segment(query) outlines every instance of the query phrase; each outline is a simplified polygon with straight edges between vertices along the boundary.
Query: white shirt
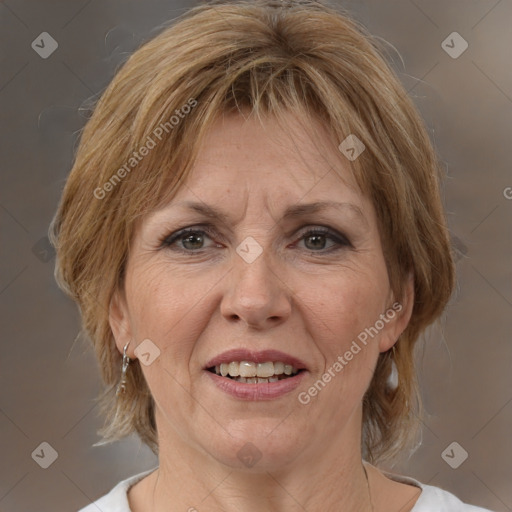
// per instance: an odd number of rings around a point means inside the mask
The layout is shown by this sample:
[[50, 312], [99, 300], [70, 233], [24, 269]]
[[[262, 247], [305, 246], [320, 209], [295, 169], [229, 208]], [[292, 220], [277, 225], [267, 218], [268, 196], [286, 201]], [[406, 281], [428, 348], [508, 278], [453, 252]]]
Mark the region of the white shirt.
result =
[[[424, 484], [410, 477], [388, 473], [384, 471], [380, 470], [383, 474], [398, 482], [416, 486], [421, 488], [422, 492], [419, 497], [411, 512], [493, 512], [487, 509], [463, 503], [455, 496], [449, 492], [437, 487]], [[120, 482], [106, 495], [77, 512], [131, 512], [127, 496], [129, 488], [156, 469], [153, 469], [134, 476]]]

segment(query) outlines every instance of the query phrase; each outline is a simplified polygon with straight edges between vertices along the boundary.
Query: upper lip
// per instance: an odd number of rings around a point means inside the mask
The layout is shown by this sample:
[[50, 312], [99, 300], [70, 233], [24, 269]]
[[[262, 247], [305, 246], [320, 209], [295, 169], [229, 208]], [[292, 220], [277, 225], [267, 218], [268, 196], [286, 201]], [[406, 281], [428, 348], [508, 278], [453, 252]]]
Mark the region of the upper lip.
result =
[[272, 349], [259, 351], [255, 351], [241, 348], [226, 351], [213, 358], [206, 364], [205, 368], [213, 367], [225, 363], [244, 361], [248, 361], [257, 363], [274, 362], [282, 362], [293, 366], [298, 370], [307, 369], [306, 364], [298, 358], [277, 350]]

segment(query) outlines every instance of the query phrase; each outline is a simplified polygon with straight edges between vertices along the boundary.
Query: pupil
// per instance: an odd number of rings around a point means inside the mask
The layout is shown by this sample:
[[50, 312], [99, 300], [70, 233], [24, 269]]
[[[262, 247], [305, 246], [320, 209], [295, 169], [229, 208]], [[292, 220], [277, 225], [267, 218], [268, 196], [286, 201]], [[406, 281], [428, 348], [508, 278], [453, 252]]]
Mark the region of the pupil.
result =
[[[195, 248], [200, 248], [196, 246], [194, 246], [194, 241], [198, 243], [199, 247], [202, 243], [202, 237], [199, 235], [195, 234], [191, 234], [184, 238], [183, 243], [186, 248], [190, 248], [194, 249]], [[186, 244], [190, 242], [192, 242], [193, 247], [187, 247]]]
[[319, 246], [318, 243], [315, 246], [315, 243], [313, 243], [313, 248], [318, 248], [323, 249], [325, 245], [325, 242], [324, 235], [312, 235], [308, 237], [307, 236], [306, 243], [308, 239], [309, 240], [316, 240], [316, 242], [317, 242], [321, 241], [320, 242]]

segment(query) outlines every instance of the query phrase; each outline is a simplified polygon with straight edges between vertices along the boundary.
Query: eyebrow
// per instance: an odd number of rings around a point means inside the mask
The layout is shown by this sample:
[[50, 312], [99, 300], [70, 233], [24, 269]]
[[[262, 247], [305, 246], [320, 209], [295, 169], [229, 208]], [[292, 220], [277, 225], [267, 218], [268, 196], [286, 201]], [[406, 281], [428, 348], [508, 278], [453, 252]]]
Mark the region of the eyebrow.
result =
[[[354, 214], [368, 227], [368, 221], [359, 207], [353, 203], [329, 201], [320, 201], [311, 203], [291, 205], [285, 211], [283, 215], [283, 220], [291, 220], [297, 218], [304, 217], [316, 213], [322, 213], [329, 209], [348, 210]], [[204, 203], [198, 202], [189, 202], [178, 203], [178, 206], [183, 206], [205, 216], [227, 224], [229, 223], [229, 216], [224, 212]]]

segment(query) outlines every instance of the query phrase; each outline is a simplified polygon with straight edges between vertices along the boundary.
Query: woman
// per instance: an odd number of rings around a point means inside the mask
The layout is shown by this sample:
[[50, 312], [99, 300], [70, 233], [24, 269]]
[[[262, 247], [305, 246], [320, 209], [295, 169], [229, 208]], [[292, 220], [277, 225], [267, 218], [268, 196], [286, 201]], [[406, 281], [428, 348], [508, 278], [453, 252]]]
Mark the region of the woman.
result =
[[454, 270], [439, 192], [440, 168], [421, 119], [368, 33], [337, 10], [317, 3], [233, 2], [196, 7], [133, 54], [106, 90], [87, 124], [51, 230], [58, 255], [57, 281], [80, 306], [84, 327], [94, 344], [106, 386], [103, 402], [107, 416], [104, 438], [111, 441], [135, 432], [159, 455], [159, 467], [121, 482], [106, 496], [82, 510], [129, 512], [198, 510], [295, 511], [474, 511], [483, 509], [465, 504], [447, 491], [380, 470], [374, 465], [405, 451], [413, 439], [421, 410], [413, 364], [413, 348], [420, 333], [441, 315], [453, 288]]

